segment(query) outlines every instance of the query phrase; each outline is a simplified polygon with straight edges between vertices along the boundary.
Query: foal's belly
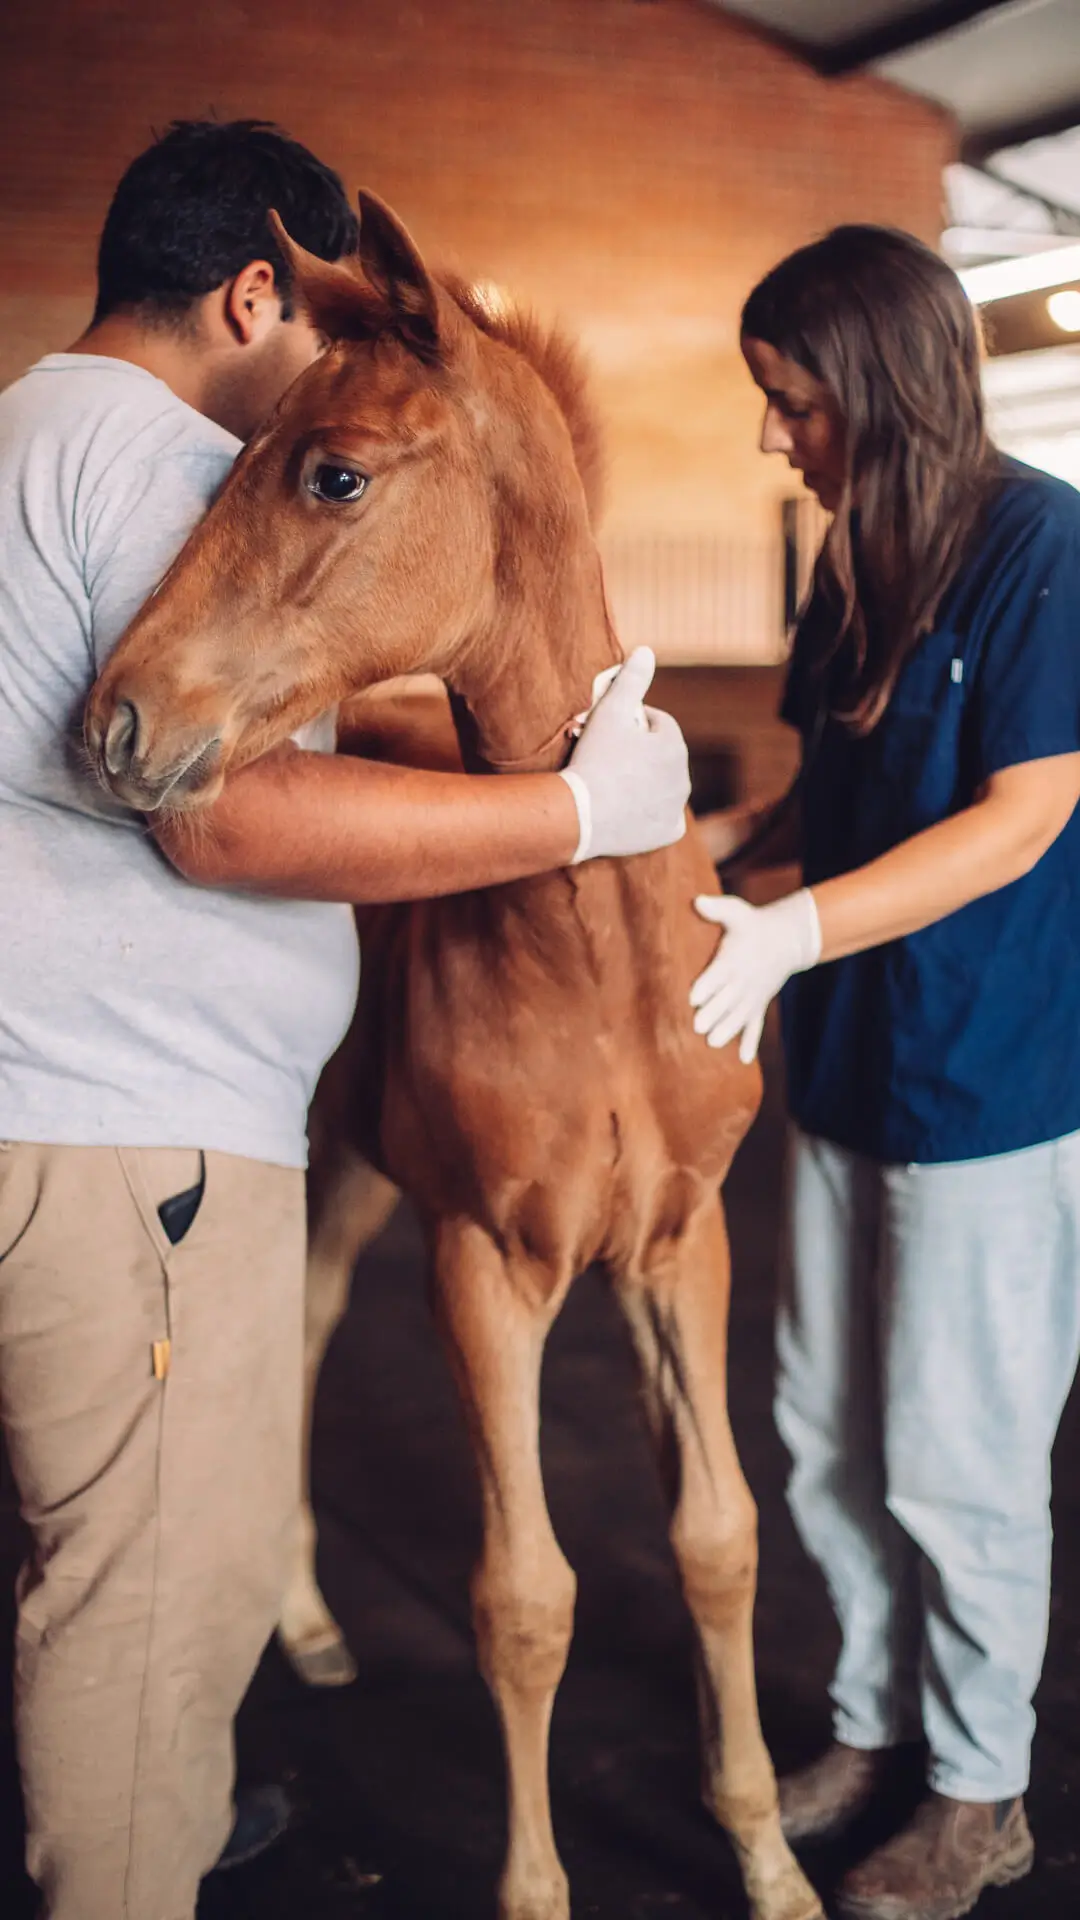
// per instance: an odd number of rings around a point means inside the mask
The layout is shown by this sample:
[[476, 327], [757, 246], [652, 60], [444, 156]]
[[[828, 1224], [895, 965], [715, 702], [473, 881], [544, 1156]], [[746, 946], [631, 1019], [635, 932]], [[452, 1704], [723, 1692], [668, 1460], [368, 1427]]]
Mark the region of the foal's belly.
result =
[[[578, 908], [571, 912], [564, 875], [482, 894], [382, 911], [363, 929], [364, 968], [356, 1023], [344, 1050], [356, 1141], [430, 1219], [465, 1216], [484, 1226], [503, 1245], [521, 1244], [559, 1263], [623, 1245], [671, 1224], [676, 1232], [722, 1181], [761, 1097], [758, 1069], [740, 1064], [735, 1046], [716, 1053], [693, 1033], [687, 994], [715, 936], [685, 908], [698, 873], [681, 875], [670, 900], [655, 895], [657, 874], [691, 863], [692, 847], [684, 843], [625, 874], [609, 862], [581, 871]], [[625, 897], [633, 873], [642, 898]]]

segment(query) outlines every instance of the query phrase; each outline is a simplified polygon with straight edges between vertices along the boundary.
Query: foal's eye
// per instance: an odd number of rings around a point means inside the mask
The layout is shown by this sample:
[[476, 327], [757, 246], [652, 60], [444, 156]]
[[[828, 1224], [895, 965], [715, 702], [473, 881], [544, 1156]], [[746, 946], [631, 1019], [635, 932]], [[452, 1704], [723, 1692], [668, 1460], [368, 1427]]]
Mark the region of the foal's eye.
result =
[[307, 482], [308, 490], [318, 498], [332, 504], [348, 503], [359, 499], [366, 489], [369, 477], [358, 470], [335, 463], [322, 463], [315, 468]]

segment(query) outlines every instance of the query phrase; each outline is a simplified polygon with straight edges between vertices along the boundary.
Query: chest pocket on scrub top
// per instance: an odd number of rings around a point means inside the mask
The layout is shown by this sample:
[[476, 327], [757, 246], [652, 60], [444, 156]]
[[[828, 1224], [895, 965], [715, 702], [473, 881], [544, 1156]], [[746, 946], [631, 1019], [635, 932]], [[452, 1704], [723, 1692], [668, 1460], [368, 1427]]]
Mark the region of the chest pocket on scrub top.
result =
[[934, 676], [937, 685], [928, 686], [923, 674], [904, 673], [876, 732], [878, 737], [871, 784], [880, 784], [883, 807], [895, 843], [948, 817], [973, 797], [966, 792], [963, 720], [966, 704], [962, 656], [957, 652], [945, 661], [945, 672]]

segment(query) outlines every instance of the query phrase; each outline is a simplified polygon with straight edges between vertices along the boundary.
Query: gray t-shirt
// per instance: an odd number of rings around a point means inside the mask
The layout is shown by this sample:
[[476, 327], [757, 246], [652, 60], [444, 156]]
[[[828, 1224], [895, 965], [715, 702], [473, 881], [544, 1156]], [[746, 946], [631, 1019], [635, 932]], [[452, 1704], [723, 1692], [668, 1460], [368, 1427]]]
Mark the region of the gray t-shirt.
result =
[[[239, 444], [142, 369], [103, 357], [51, 354], [0, 396], [0, 1137], [53, 1143], [202, 1147], [293, 1166], [306, 1162], [306, 1112], [317, 1075], [347, 1027], [357, 987], [358, 957], [352, 909], [199, 889], [180, 878], [161, 854], [142, 820], [105, 795], [80, 758], [80, 722], [87, 691], [126, 624], [150, 593], [223, 482]], [[333, 724], [303, 745], [333, 748]]]

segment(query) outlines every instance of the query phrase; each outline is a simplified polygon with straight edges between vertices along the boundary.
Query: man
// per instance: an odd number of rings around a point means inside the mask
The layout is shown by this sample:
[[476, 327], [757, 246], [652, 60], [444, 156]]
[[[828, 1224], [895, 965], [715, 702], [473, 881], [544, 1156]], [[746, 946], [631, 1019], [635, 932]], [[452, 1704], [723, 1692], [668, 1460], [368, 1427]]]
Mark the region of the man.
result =
[[[72, 743], [91, 680], [223, 480], [240, 443], [319, 350], [265, 223], [271, 205], [308, 250], [335, 259], [357, 234], [338, 178], [273, 127], [181, 123], [134, 163], [119, 186], [102, 235], [95, 320], [69, 353], [49, 356], [0, 398], [0, 1140], [0, 1408], [34, 1548], [21, 1586], [17, 1657], [17, 1727], [28, 1814], [28, 1860], [50, 1920], [191, 1920], [200, 1882], [230, 1831], [233, 1715], [276, 1617], [297, 1483], [306, 1107], [319, 1069], [346, 1029], [355, 993], [357, 960], [350, 902], [379, 897], [390, 857], [417, 897], [539, 872], [589, 854], [646, 850], [679, 837], [687, 788], [685, 749], [673, 722], [639, 723], [649, 666], [634, 660], [587, 724], [570, 784], [554, 774], [493, 781], [344, 760], [328, 807], [318, 752], [296, 800], [284, 878], [259, 827], [276, 774], [272, 756], [227, 785], [215, 816], [230, 845], [231, 890], [194, 887], [167, 861], [146, 827], [91, 786]], [[331, 722], [299, 744], [333, 748]]]

